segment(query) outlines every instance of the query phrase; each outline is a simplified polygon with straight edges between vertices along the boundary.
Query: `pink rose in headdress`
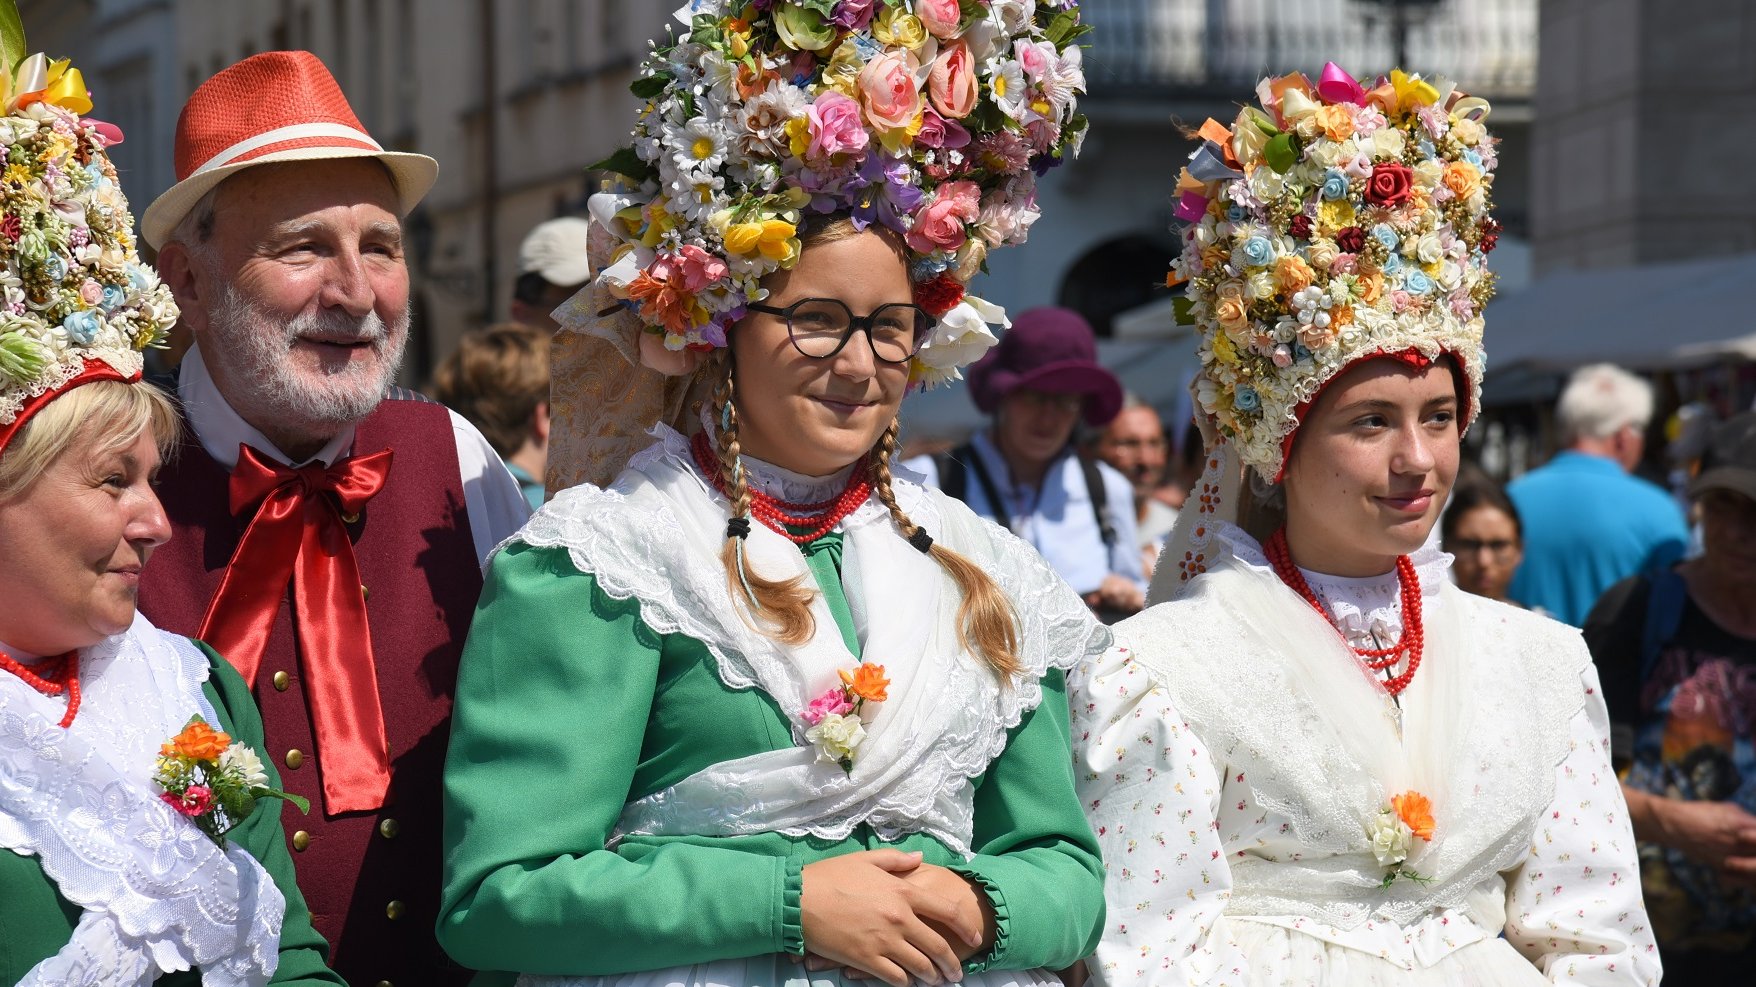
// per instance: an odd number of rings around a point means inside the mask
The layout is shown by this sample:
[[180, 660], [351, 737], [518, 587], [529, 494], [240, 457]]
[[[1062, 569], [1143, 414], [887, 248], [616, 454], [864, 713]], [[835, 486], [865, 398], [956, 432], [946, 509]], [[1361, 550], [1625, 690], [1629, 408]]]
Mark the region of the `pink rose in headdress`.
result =
[[908, 244], [919, 253], [931, 253], [936, 250], [955, 251], [967, 241], [964, 224], [974, 222], [980, 217], [980, 188], [974, 181], [960, 180], [946, 183], [940, 187], [932, 201], [917, 214], [914, 225], [906, 237]]
[[942, 48], [933, 63], [929, 77], [929, 91], [933, 107], [946, 118], [961, 119], [973, 111], [979, 96], [978, 84], [974, 59], [966, 42], [961, 39]]
[[688, 291], [693, 293], [702, 291], [726, 276], [728, 269], [724, 261], [698, 246], [691, 244], [682, 246], [678, 256], [679, 272]]
[[183, 816], [194, 818], [205, 814], [212, 808], [213, 800], [211, 789], [202, 785], [190, 785], [180, 797], [169, 792], [162, 793], [159, 798]]
[[917, 87], [910, 58], [903, 51], [886, 51], [868, 62], [857, 79], [867, 122], [881, 133], [908, 128], [922, 112], [923, 100]]
[[810, 139], [805, 157], [815, 161], [826, 161], [837, 155], [864, 153], [869, 141], [869, 136], [861, 120], [860, 107], [853, 99], [833, 90], [824, 90], [807, 111]]
[[959, 0], [918, 0], [916, 7], [915, 14], [929, 33], [941, 39], [949, 39], [957, 36], [961, 12]]

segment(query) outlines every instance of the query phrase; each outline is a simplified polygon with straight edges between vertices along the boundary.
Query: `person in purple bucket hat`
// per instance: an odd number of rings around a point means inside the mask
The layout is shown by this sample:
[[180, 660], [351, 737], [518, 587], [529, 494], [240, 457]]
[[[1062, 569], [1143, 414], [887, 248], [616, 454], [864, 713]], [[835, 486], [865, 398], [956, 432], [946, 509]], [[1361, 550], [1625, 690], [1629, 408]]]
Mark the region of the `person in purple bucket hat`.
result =
[[992, 424], [943, 456], [910, 462], [945, 492], [1032, 544], [1106, 622], [1137, 612], [1144, 603], [1145, 581], [1136, 542], [1131, 487], [1122, 473], [1077, 451], [1073, 439], [1080, 423], [1100, 429], [1118, 415], [1124, 400], [1120, 381], [1098, 362], [1094, 334], [1086, 319], [1069, 308], [1041, 307], [1020, 314], [995, 347], [966, 371], [970, 393], [978, 409], [992, 416]]

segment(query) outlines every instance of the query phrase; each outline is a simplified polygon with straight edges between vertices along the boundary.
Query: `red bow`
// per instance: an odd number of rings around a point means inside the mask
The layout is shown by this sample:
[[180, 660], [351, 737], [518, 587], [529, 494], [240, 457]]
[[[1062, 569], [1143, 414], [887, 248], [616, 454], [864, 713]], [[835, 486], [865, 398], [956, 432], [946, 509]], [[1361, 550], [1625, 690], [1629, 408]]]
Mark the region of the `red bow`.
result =
[[238, 463], [230, 478], [230, 508], [238, 516], [260, 503], [233, 556], [203, 620], [199, 637], [228, 659], [252, 686], [289, 580], [293, 582], [297, 649], [311, 699], [326, 813], [380, 809], [387, 801], [390, 777], [388, 748], [360, 574], [346, 527], [383, 486], [391, 466], [392, 450], [341, 460], [327, 468], [315, 463], [294, 469], [263, 458], [248, 446], [241, 445]]

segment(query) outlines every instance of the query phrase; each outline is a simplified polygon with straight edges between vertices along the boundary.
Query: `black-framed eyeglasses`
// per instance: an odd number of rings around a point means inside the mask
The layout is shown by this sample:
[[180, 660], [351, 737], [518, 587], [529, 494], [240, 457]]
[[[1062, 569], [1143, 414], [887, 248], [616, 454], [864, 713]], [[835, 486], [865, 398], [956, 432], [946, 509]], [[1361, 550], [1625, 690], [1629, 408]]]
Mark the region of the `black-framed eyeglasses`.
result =
[[917, 305], [901, 303], [885, 304], [866, 316], [855, 316], [844, 302], [828, 298], [805, 298], [782, 308], [754, 303], [746, 305], [747, 310], [778, 316], [785, 320], [792, 344], [804, 356], [821, 360], [838, 355], [856, 331], [865, 332], [875, 357], [882, 362], [900, 364], [908, 362], [920, 349], [937, 324], [935, 317]]

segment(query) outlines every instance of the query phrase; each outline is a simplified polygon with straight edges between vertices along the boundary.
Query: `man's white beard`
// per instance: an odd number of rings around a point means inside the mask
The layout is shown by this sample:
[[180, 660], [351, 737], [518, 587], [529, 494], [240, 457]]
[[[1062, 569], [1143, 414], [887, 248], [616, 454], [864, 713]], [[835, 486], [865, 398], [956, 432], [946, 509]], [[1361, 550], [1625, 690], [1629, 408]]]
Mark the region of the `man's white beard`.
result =
[[[228, 378], [248, 389], [248, 393], [226, 397], [240, 413], [255, 411], [277, 430], [295, 431], [305, 438], [328, 438], [367, 416], [378, 406], [397, 372], [407, 343], [410, 314], [406, 306], [391, 328], [373, 311], [358, 319], [339, 309], [322, 309], [286, 321], [253, 305], [229, 283], [211, 317], [210, 346], [203, 346], [203, 359], [210, 365], [224, 365]], [[376, 368], [350, 360], [333, 371], [326, 367], [317, 374], [292, 366], [291, 348], [297, 337], [314, 335], [327, 339], [369, 342], [378, 358]]]

